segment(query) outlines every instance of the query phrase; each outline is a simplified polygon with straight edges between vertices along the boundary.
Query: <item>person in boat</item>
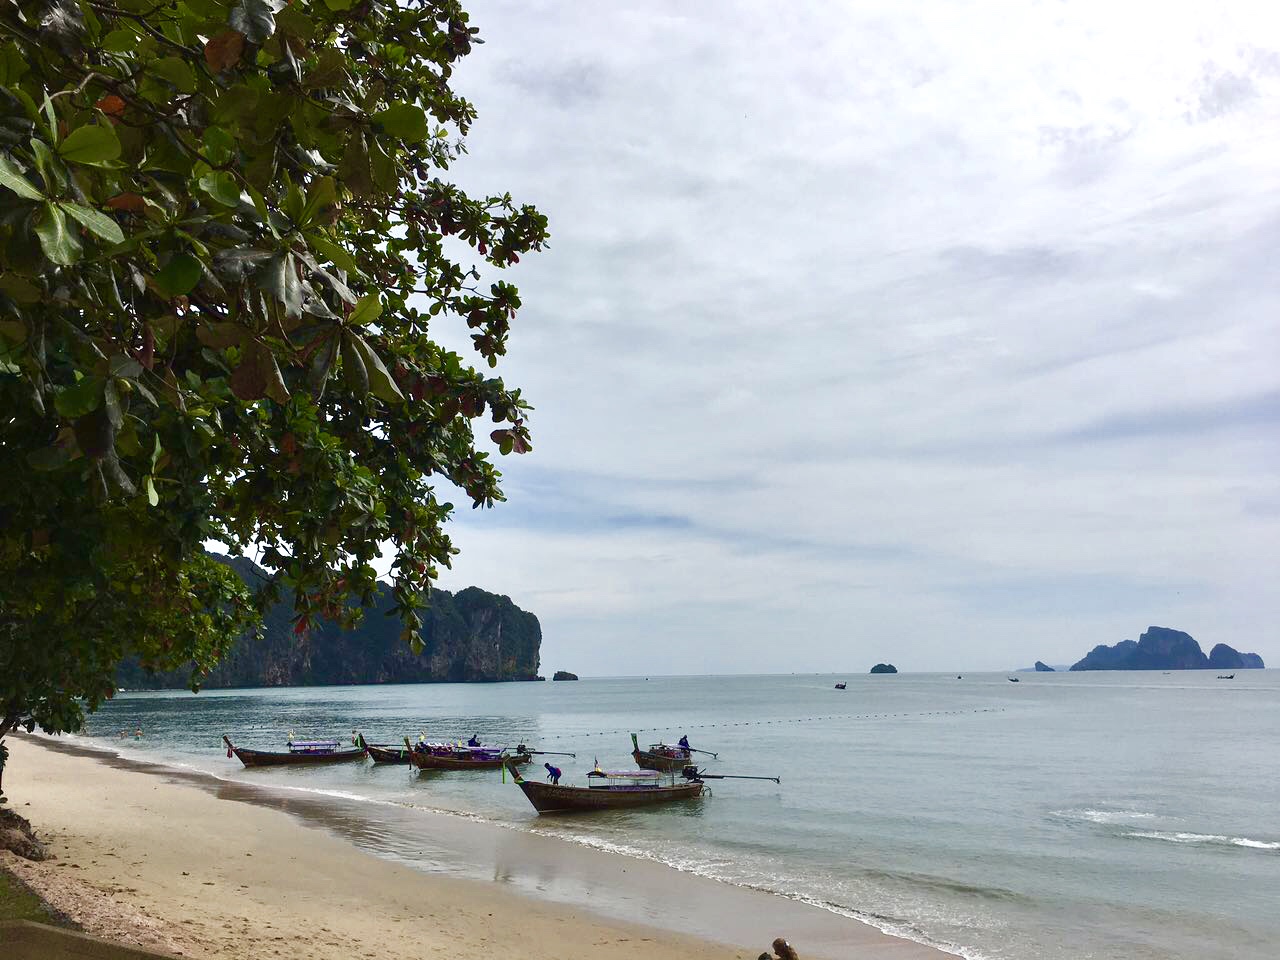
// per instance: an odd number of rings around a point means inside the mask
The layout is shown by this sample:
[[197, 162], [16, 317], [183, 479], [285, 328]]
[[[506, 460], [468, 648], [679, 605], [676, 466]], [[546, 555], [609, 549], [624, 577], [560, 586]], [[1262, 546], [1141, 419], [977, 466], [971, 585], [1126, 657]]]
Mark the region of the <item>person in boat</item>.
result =
[[687, 735], [683, 735], [678, 742], [680, 748], [685, 751], [690, 751], [691, 749]]
[[468, 740], [467, 745], [470, 747], [478, 747], [482, 744], [478, 737], [478, 731]]
[[548, 762], [543, 764], [548, 773], [548, 778], [553, 785], [558, 784], [562, 774], [562, 770]]

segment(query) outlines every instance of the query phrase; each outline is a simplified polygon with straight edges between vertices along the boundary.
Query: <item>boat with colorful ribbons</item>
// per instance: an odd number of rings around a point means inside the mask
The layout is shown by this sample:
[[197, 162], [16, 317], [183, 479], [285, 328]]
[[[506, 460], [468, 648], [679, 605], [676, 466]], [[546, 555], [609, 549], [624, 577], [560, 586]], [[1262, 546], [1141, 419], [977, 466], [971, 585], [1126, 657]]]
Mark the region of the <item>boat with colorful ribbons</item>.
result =
[[343, 748], [338, 740], [287, 741], [287, 752], [259, 750], [235, 746], [228, 736], [224, 735], [228, 758], [235, 756], [247, 767], [286, 765], [316, 765], [361, 760], [365, 755], [364, 747]]
[[485, 770], [498, 769], [505, 766], [528, 764], [532, 758], [532, 753], [522, 744], [513, 752], [505, 748], [466, 745], [462, 744], [421, 742], [413, 746], [406, 737], [404, 742], [408, 752], [408, 761], [421, 770]]

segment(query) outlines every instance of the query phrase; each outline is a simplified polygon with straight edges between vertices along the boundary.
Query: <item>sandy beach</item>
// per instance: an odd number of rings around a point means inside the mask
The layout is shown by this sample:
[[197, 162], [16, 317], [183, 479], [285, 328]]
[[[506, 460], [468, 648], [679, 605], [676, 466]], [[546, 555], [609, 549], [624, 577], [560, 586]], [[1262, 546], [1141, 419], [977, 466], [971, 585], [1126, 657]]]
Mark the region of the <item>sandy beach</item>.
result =
[[[29, 818], [57, 858], [34, 864], [3, 853], [3, 863], [55, 906], [95, 935], [188, 957], [231, 958], [282, 956], [322, 960], [384, 956], [478, 958], [509, 954], [527, 960], [593, 956], [616, 958], [675, 956], [697, 960], [754, 960], [775, 936], [786, 936], [805, 957], [936, 960], [947, 955], [793, 901], [685, 875], [667, 867], [441, 816], [441, 843], [472, 859], [489, 881], [429, 873], [372, 855], [344, 837], [342, 816], [328, 813], [322, 801], [282, 797], [209, 778], [92, 755], [39, 738], [11, 736], [6, 786], [14, 810]], [[527, 895], [516, 881], [521, 873], [566, 878], [592, 908]]]

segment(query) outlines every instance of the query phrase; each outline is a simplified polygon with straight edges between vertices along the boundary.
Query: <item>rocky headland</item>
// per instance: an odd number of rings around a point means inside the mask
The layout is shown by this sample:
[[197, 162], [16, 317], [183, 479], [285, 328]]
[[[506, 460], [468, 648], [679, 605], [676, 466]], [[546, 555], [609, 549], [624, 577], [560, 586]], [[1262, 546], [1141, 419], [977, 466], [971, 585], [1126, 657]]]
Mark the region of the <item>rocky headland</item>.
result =
[[[393, 608], [390, 587], [385, 587], [355, 629], [349, 631], [322, 619], [303, 635], [293, 634], [292, 596], [287, 594], [266, 613], [260, 638], [251, 633], [242, 636], [213, 671], [201, 680], [201, 687], [210, 688], [442, 682], [484, 682], [538, 679], [541, 633], [538, 617], [517, 607], [510, 599], [472, 586], [455, 593], [440, 589], [432, 590], [429, 605], [422, 610], [424, 650], [416, 655], [401, 638], [399, 618], [384, 615]], [[149, 673], [134, 660], [127, 660], [118, 671], [117, 684], [126, 688], [180, 688], [189, 685], [190, 670]], [[246, 557], [225, 559], [252, 586], [268, 574]]]
[[1151, 626], [1137, 641], [1125, 640], [1111, 646], [1098, 645], [1083, 658], [1070, 667], [1070, 671], [1097, 670], [1176, 670], [1199, 669], [1261, 669], [1265, 666], [1261, 657], [1255, 653], [1241, 653], [1225, 644], [1216, 645], [1209, 656], [1205, 655], [1197, 641], [1187, 633], [1165, 627]]

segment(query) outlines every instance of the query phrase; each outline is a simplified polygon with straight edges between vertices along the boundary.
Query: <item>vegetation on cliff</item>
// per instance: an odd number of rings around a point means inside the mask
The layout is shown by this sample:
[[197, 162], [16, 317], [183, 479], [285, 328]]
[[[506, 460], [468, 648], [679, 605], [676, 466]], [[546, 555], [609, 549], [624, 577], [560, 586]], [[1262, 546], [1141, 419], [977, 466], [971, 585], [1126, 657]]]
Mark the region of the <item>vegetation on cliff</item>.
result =
[[[540, 658], [541, 629], [536, 616], [517, 607], [510, 599], [471, 586], [455, 594], [439, 589], [433, 590], [429, 606], [421, 610], [424, 647], [418, 654], [401, 641], [389, 588], [384, 587], [364, 618], [352, 630], [322, 618], [301, 641], [293, 632], [291, 600], [287, 595], [267, 611], [260, 632], [248, 632], [232, 645], [219, 664], [201, 680], [202, 687], [234, 687], [459, 681], [535, 680]], [[190, 684], [190, 669], [149, 672], [134, 658], [121, 665], [116, 681], [124, 688], [180, 688]], [[226, 560], [250, 586], [268, 574], [244, 557]]]

